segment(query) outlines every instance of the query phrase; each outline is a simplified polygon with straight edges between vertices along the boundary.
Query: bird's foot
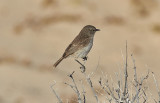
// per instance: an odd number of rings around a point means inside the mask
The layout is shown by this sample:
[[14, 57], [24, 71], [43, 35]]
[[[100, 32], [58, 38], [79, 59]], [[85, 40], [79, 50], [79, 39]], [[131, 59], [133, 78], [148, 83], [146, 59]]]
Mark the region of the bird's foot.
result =
[[81, 58], [83, 59], [83, 61], [87, 61], [88, 57]]
[[81, 63], [81, 62], [76, 59], [74, 60], [79, 63], [81, 66], [80, 68], [82, 73], [84, 73], [86, 69], [85, 65]]

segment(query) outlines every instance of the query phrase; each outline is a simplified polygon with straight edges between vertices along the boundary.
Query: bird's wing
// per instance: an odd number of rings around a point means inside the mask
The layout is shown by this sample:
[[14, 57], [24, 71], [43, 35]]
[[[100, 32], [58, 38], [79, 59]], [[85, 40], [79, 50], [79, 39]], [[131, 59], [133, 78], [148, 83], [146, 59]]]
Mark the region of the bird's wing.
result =
[[84, 47], [89, 44], [91, 38], [85, 38], [81, 39], [75, 38], [72, 42], [66, 49], [63, 55], [64, 58], [65, 56], [65, 58], [69, 56], [70, 55], [71, 55], [80, 49]]

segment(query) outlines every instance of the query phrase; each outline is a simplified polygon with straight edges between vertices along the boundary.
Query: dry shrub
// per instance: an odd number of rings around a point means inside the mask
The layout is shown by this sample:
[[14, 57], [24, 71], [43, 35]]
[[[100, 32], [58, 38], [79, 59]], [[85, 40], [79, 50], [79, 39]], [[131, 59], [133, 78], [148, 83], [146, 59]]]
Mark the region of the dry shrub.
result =
[[69, 98], [69, 103], [77, 103], [77, 99], [78, 99], [76, 95], [72, 95], [70, 99]]
[[[88, 74], [85, 72], [86, 68], [82, 63], [77, 60], [76, 60], [81, 66], [80, 68], [83, 75], [86, 80], [92, 91], [92, 95], [94, 98], [95, 103], [140, 103], [156, 103], [160, 102], [160, 93], [159, 86], [157, 82], [156, 78], [153, 72], [151, 72], [148, 70], [144, 76], [142, 72], [140, 75], [138, 75], [137, 70], [136, 63], [134, 58], [132, 54], [131, 55], [132, 62], [132, 67], [129, 66], [128, 58], [127, 45], [127, 41], [126, 44], [126, 55], [125, 57], [122, 55], [124, 59], [124, 66], [122, 69], [120, 68], [119, 72], [115, 72], [116, 81], [111, 78], [108, 78], [107, 74], [105, 74], [101, 69], [97, 69], [102, 72], [101, 73], [99, 81], [96, 82], [99, 83], [99, 86], [97, 87], [96, 88], [94, 83], [93, 85], [93, 81], [91, 77], [95, 74], [93, 73]], [[72, 83], [67, 83], [68, 81], [64, 82], [66, 83], [63, 83], [70, 87], [74, 91], [75, 95], [73, 98], [74, 98], [75, 102], [74, 101], [70, 103], [86, 103], [86, 101], [88, 101], [90, 97], [87, 97], [86, 93], [88, 93], [88, 91], [86, 91], [86, 87], [83, 86], [83, 84], [81, 84], [81, 87], [83, 87], [83, 90], [80, 89], [78, 83], [77, 79], [74, 78], [74, 75], [75, 71], [74, 71], [68, 76], [72, 81]], [[152, 73], [156, 87], [157, 91], [157, 93], [159, 96], [158, 98], [154, 98], [152, 95], [147, 82], [150, 77], [150, 74]], [[62, 100], [55, 91], [53, 87], [56, 83], [56, 81], [52, 87], [52, 91], [53, 90], [59, 102], [60, 103], [66, 102]], [[102, 98], [98, 98], [101, 96], [104, 97], [105, 101], [103, 100], [99, 100]], [[129, 69], [132, 69], [132, 72], [129, 71]], [[101, 94], [103, 95], [98, 95]]]
[[26, 66], [27, 67], [32, 65], [33, 64], [31, 60], [27, 58], [25, 58], [21, 60], [20, 63], [22, 65]]
[[125, 24], [125, 22], [124, 18], [117, 16], [107, 16], [105, 19], [105, 23], [115, 25], [121, 25]]
[[22, 32], [25, 28], [31, 28], [33, 30], [38, 30], [36, 29], [40, 30], [42, 28], [52, 24], [52, 25], [57, 23], [60, 22], [70, 22], [72, 23], [77, 22], [81, 20], [81, 16], [76, 14], [57, 14], [55, 15], [56, 14], [48, 16], [40, 17], [32, 16], [28, 17], [22, 22], [16, 25], [13, 29], [16, 34], [18, 34]]
[[25, 102], [23, 98], [21, 97], [20, 97], [16, 99], [14, 103], [24, 103]]
[[23, 32], [24, 26], [21, 24], [16, 25], [13, 29], [13, 30], [17, 36], [18, 35], [21, 34], [22, 30]]
[[96, 86], [95, 89], [96, 92], [99, 97], [103, 95], [101, 94], [105, 94], [104, 90], [102, 88], [98, 86]]
[[83, 0], [71, 0], [71, 3], [76, 5], [80, 5], [85, 3], [87, 1]]
[[0, 63], [16, 63], [17, 61], [15, 57], [11, 56], [6, 56], [4, 57], [0, 57]]
[[46, 17], [40, 19], [39, 23], [42, 25], [47, 25], [52, 23], [61, 22], [75, 22], [79, 21], [79, 20], [81, 16], [79, 15], [71, 15], [65, 14], [63, 15], [54, 15]]
[[47, 7], [55, 6], [57, 3], [57, 1], [55, 0], [43, 0], [42, 3], [42, 7], [46, 8]]
[[157, 8], [157, 1], [155, 0], [131, 0], [131, 4], [133, 7], [133, 11], [134, 9], [135, 13], [141, 17], [145, 17], [149, 16], [149, 14], [153, 11], [156, 6]]
[[27, 67], [32, 65], [33, 63], [30, 59], [26, 58], [20, 59], [14, 56], [10, 55], [6, 56], [4, 56], [2, 57], [1, 55], [0, 59], [0, 63], [4, 63], [13, 64], [17, 64], [22, 65]]
[[156, 33], [160, 34], [160, 24], [154, 24], [152, 27], [152, 31]]

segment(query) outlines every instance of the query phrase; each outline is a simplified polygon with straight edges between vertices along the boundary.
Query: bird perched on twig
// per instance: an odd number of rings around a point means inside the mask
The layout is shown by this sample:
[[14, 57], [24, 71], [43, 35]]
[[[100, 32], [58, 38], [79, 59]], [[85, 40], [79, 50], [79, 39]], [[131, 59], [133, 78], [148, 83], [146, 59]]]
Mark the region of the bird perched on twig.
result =
[[66, 49], [64, 53], [60, 59], [53, 65], [54, 68], [57, 67], [58, 64], [64, 59], [70, 56], [71, 56], [77, 59], [78, 58], [82, 58], [83, 60], [87, 60], [87, 56], [86, 58], [87, 55], [90, 51], [93, 45], [93, 39], [96, 31], [100, 31], [100, 30], [95, 28], [94, 26], [90, 25], [86, 25], [75, 38], [69, 45]]

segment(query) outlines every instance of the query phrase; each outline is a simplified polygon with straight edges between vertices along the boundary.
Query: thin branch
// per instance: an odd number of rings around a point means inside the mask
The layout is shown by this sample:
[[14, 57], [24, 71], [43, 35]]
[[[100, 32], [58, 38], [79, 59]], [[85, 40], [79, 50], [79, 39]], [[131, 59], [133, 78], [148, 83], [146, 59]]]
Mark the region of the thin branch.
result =
[[128, 71], [127, 73], [128, 65], [128, 55], [127, 44], [127, 40], [126, 42], [126, 57], [125, 70], [125, 82], [124, 89], [123, 96], [124, 100], [127, 94], [128, 88], [128, 83], [127, 85], [128, 81], [127, 78], [128, 80]]
[[74, 91], [74, 92], [78, 92], [75, 90], [75, 86], [72, 85], [65, 82], [64, 84], [65, 84], [71, 87]]
[[138, 98], [139, 100], [139, 94], [142, 88], [142, 87], [144, 80], [146, 80], [149, 76], [149, 71], [148, 69], [148, 74], [144, 77], [142, 78], [140, 83], [138, 83], [139, 89], [138, 87], [138, 92], [136, 92], [136, 93], [132, 100], [132, 103], [134, 103], [134, 101]]
[[88, 83], [90, 86], [94, 95], [96, 99], [97, 103], [99, 103], [98, 97], [94, 88], [93, 87], [92, 82], [89, 76], [87, 76], [85, 72], [86, 68], [84, 65], [77, 60], [74, 60], [81, 65], [80, 70], [81, 68], [82, 72], [86, 78]]
[[118, 100], [114, 95], [114, 94], [111, 89], [108, 83], [108, 82], [107, 80], [105, 84], [108, 89], [110, 93], [110, 94], [115, 101], [117, 102]]
[[61, 99], [54, 89], [55, 88], [53, 88], [56, 83], [56, 81], [52, 86], [51, 84], [51, 88], [57, 99], [58, 99], [59, 103], [63, 103]]
[[152, 76], [153, 76], [156, 87], [158, 94], [159, 98], [158, 102], [160, 103], [160, 89], [159, 91], [158, 83], [155, 77], [154, 72], [152, 72]]
[[[113, 98], [109, 99], [109, 96], [108, 98], [107, 93], [110, 97], [111, 93], [109, 93], [106, 89], [104, 85], [103, 87], [102, 80], [100, 77], [99, 83], [101, 87], [106, 94], [106, 99], [111, 103], [112, 99]], [[107, 81], [108, 81], [108, 80], [107, 79]]]
[[[134, 74], [134, 80], [136, 84], [135, 85], [136, 93], [138, 93], [138, 85], [137, 74], [136, 67], [135, 60], [133, 56], [133, 54], [131, 54], [133, 64]], [[137, 103], [139, 103], [139, 99], [137, 99]]]
[[[77, 86], [73, 77], [74, 71], [69, 75], [68, 75], [72, 80], [72, 81], [74, 84], [74, 86], [67, 83], [64, 83], [70, 86], [76, 93], [78, 97], [78, 102], [81, 103], [82, 103], [82, 101], [79, 90], [78, 90]], [[75, 89], [74, 90], [74, 88], [75, 88]]]
[[83, 103], [86, 103], [86, 98], [85, 93], [86, 93], [84, 89], [84, 86], [82, 80], [81, 81], [82, 88], [83, 92], [82, 90], [83, 98]]

